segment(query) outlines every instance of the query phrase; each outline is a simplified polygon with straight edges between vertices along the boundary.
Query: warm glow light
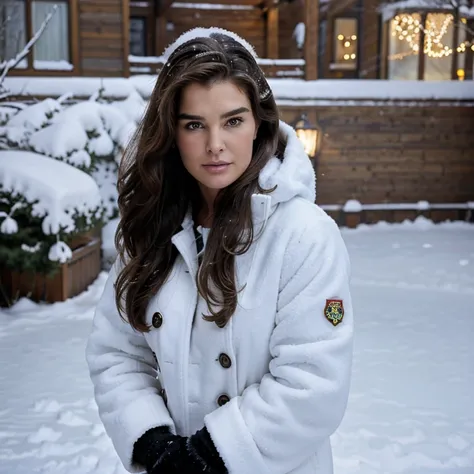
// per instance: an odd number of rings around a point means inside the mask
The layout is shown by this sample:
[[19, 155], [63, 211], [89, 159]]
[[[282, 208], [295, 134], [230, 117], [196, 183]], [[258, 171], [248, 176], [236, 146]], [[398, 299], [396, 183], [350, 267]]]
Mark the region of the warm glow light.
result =
[[458, 69], [457, 71], [457, 75], [459, 80], [462, 81], [465, 79], [465, 73], [464, 69]]
[[312, 130], [296, 129], [296, 133], [298, 137], [301, 141], [303, 145], [304, 149], [306, 153], [309, 157], [314, 157], [316, 154], [316, 149], [318, 138], [318, 130]]
[[342, 40], [340, 41], [344, 40], [344, 36], [341, 34], [338, 35], [338, 40]]
[[344, 44], [345, 47], [350, 47], [351, 44], [350, 41], [346, 41]]
[[345, 54], [344, 57], [345, 60], [349, 60], [350, 59], [350, 55], [349, 54]]
[[467, 22], [467, 19], [465, 18], [461, 18], [461, 22], [464, 24], [468, 23]]
[[[454, 16], [450, 14], [429, 14], [426, 20], [423, 53], [432, 58], [441, 58], [450, 56], [453, 52], [453, 48], [444, 44], [446, 40], [449, 27], [454, 23]], [[420, 21], [416, 19], [410, 14], [403, 14], [395, 16], [392, 22], [392, 36], [397, 36], [400, 41], [406, 41], [414, 53], [418, 53], [420, 49], [419, 46], [419, 35], [421, 27]], [[464, 52], [466, 47], [465, 43], [461, 43], [457, 48], [457, 52]]]
[[351, 54], [351, 59], [355, 59], [356, 58], [356, 54], [352, 53], [354, 54]]
[[357, 36], [356, 35], [352, 35], [351, 38], [353, 41], [357, 40]]

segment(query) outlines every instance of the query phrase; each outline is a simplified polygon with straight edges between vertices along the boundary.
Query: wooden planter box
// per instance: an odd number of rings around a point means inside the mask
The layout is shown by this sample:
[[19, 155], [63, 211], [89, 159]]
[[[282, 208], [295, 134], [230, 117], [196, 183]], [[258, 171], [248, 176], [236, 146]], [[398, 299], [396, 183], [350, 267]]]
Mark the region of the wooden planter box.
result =
[[94, 238], [87, 244], [74, 250], [70, 261], [60, 266], [58, 272], [52, 277], [48, 277], [42, 274], [27, 272], [20, 273], [6, 269], [1, 270], [1, 285], [6, 293], [3, 297], [8, 301], [15, 301], [20, 297], [27, 297], [35, 301], [42, 301], [50, 303], [64, 301], [81, 293], [96, 279], [101, 270], [101, 238]]

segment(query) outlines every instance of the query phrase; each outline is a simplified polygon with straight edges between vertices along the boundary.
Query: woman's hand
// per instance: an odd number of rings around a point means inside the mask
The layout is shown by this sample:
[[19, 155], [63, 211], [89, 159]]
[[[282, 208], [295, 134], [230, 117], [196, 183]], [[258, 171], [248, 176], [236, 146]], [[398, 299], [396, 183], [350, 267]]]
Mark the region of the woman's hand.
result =
[[166, 447], [148, 474], [227, 474], [227, 470], [214, 445], [206, 428], [204, 428], [189, 438], [177, 436], [167, 443]]

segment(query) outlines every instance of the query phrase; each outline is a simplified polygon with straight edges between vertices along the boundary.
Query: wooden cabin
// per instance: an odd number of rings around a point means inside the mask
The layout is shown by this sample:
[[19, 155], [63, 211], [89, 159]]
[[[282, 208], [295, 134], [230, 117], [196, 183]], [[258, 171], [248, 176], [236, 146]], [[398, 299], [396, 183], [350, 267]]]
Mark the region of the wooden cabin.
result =
[[[56, 6], [56, 10], [45, 31], [30, 53], [10, 74], [31, 75], [126, 77], [132, 74], [157, 72], [161, 68], [160, 56], [166, 46], [184, 31], [197, 26], [218, 26], [235, 31], [253, 44], [269, 77], [297, 77], [309, 80], [321, 78], [402, 79], [440, 80], [472, 79], [473, 61], [474, 0], [460, 0], [461, 8], [447, 8], [449, 2], [437, 0], [420, 0], [420, 7], [414, 7], [417, 1], [371, 0], [208, 0], [204, 3], [192, 0], [34, 0], [2, 0], [0, 7], [0, 24], [5, 25], [0, 36], [0, 62], [13, 58], [39, 29], [46, 15]], [[419, 54], [428, 38], [429, 44], [426, 54]], [[425, 31], [435, 34], [426, 36]]]
[[[383, 87], [383, 79], [439, 81], [473, 81], [474, 0], [463, 0], [460, 8], [447, 8], [448, 2], [437, 0], [410, 1], [374, 0], [55, 0], [56, 12], [43, 35], [31, 52], [10, 75], [25, 76], [70, 76], [123, 77], [140, 74], [156, 74], [162, 66], [161, 54], [166, 46], [183, 32], [195, 26], [217, 26], [232, 30], [251, 42], [260, 57], [260, 63], [269, 78], [318, 79], [334, 79], [331, 84], [335, 90], [340, 83], [342, 90], [333, 97], [291, 98], [279, 101], [282, 118], [292, 124], [303, 112], [320, 128], [322, 139], [320, 150], [315, 161], [318, 177], [318, 202], [333, 210], [336, 218], [343, 203], [353, 199], [373, 206], [363, 214], [366, 221], [412, 217], [419, 211], [418, 201], [430, 201], [430, 216], [435, 219], [449, 217], [472, 218], [474, 205], [474, 92], [459, 96], [404, 99], [349, 95], [365, 81], [347, 83], [344, 79], [374, 80]], [[6, 24], [12, 35], [0, 35], [0, 51], [6, 59], [12, 57], [38, 29], [53, 3], [45, 0], [7, 0], [0, 7], [0, 25], [4, 15], [15, 19]], [[406, 205], [387, 214], [386, 203], [400, 203]], [[313, 91], [318, 91], [319, 83], [314, 83]], [[339, 100], [342, 94], [347, 100]]]

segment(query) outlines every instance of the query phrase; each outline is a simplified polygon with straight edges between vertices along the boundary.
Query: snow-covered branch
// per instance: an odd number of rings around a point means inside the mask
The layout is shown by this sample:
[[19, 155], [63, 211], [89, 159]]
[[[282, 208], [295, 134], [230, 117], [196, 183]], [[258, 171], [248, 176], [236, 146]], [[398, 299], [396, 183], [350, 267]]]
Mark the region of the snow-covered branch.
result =
[[[9, 93], [4, 87], [3, 84], [5, 78], [10, 70], [14, 68], [30, 53], [31, 49], [39, 39], [43, 33], [47, 26], [51, 20], [57, 9], [57, 5], [54, 5], [53, 10], [47, 15], [39, 28], [32, 38], [28, 42], [25, 46], [14, 58], [7, 60], [0, 64], [0, 100], [8, 97]], [[9, 18], [6, 19], [9, 21]]]

